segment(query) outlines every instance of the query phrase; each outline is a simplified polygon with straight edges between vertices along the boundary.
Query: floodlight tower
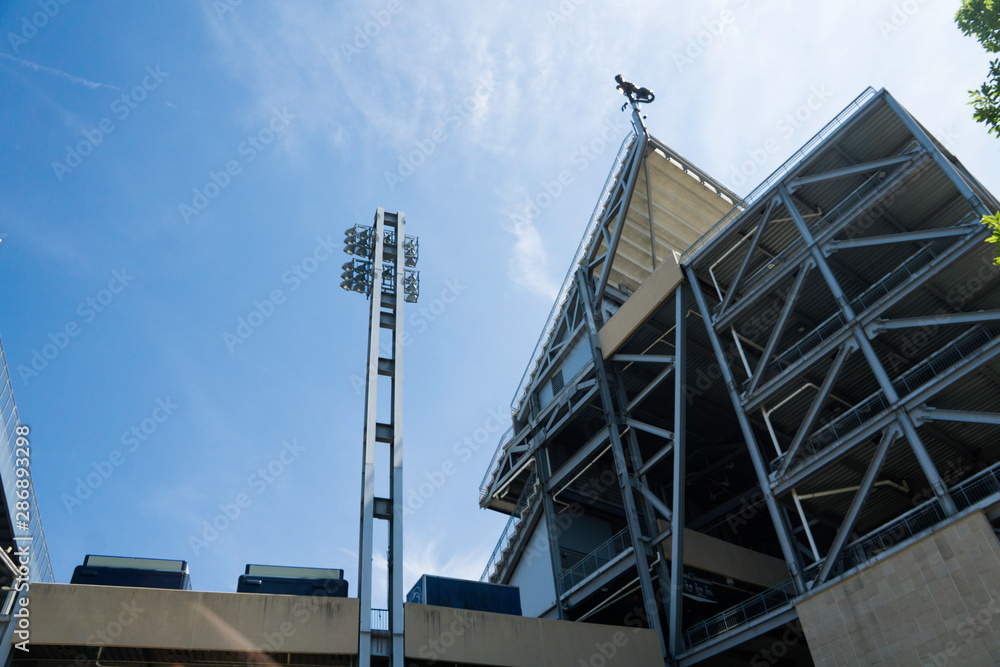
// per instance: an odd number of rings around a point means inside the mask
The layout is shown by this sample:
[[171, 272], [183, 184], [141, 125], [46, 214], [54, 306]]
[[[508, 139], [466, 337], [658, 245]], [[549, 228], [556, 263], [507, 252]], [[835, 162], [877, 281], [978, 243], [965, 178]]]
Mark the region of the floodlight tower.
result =
[[[418, 239], [404, 235], [404, 213], [388, 213], [378, 206], [373, 226], [355, 225], [345, 231], [345, 252], [354, 257], [343, 265], [342, 288], [365, 294], [370, 300], [369, 335], [366, 380], [358, 582], [360, 608], [359, 661], [360, 667], [370, 667], [372, 656], [390, 657], [392, 667], [404, 667], [403, 626], [403, 508], [402, 449], [403, 306], [405, 302], [416, 303], [419, 292], [419, 274], [414, 270], [418, 257]], [[388, 564], [388, 637], [373, 635], [372, 620], [372, 572], [374, 519], [389, 521]], [[389, 474], [389, 498], [375, 497], [376, 457], [376, 442], [388, 444], [390, 468], [382, 474]], [[388, 377], [391, 384], [391, 404], [388, 422], [377, 420], [377, 390], [379, 375]], [[391, 331], [391, 356], [383, 357], [379, 346], [381, 328]]]

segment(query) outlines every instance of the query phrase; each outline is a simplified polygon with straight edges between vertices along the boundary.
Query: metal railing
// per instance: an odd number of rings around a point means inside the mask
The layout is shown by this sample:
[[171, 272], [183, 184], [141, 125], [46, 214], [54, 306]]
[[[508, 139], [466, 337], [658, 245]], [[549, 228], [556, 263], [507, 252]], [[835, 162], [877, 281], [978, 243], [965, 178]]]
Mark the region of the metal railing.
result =
[[710, 242], [734, 223], [745, 211], [749, 209], [767, 192], [787, 174], [795, 168], [823, 141], [832, 134], [878, 93], [870, 86], [858, 96], [804, 145], [769, 176], [707, 232], [681, 255], [681, 265], [689, 265]]
[[493, 476], [498, 468], [502, 455], [507, 444], [513, 437], [513, 424], [500, 438], [492, 459], [481, 482], [479, 499], [481, 503], [488, 495]]
[[[868, 562], [883, 552], [942, 522], [947, 516], [935, 498], [916, 508], [845, 547], [831, 570], [832, 577]], [[811, 567], [821, 565], [821, 561]]]
[[576, 272], [596, 235], [600, 218], [607, 204], [617, 177], [622, 169], [625, 159], [637, 138], [634, 130], [623, 140], [612, 167], [586, 229], [573, 261], [567, 273], [522, 377], [511, 405], [513, 413], [517, 413], [521, 408], [542, 352], [547, 344], [566, 302]]
[[995, 338], [1000, 332], [1000, 327], [978, 325], [963, 334], [903, 374], [892, 383], [901, 396], [906, 396], [930, 380], [974, 353]]
[[1000, 461], [992, 466], [961, 482], [951, 489], [950, 494], [957, 507], [961, 510], [969, 507], [995, 494], [1000, 494]]
[[[1000, 325], [986, 326], [979, 325], [959, 336], [894, 380], [892, 384], [899, 396], [904, 398], [971, 355], [1000, 335]], [[890, 408], [892, 404], [881, 390], [876, 392], [819, 430], [803, 443], [796, 457], [797, 462], [819, 454], [844, 437]], [[778, 469], [784, 456], [773, 459], [770, 465], [772, 472]]]
[[[941, 253], [933, 242], [922, 247], [895, 269], [849, 302], [856, 313], [861, 313], [871, 307], [927, 265]], [[840, 330], [846, 322], [842, 313], [838, 312], [827, 319], [806, 336], [778, 356], [769, 364], [768, 373], [775, 374], [784, 370], [824, 340]], [[979, 224], [979, 218], [973, 214], [968, 214], [954, 226], [975, 226]]]
[[[933, 498], [844, 547], [831, 571], [831, 578], [865, 564], [883, 553], [933, 528], [948, 519], [937, 498]], [[791, 603], [796, 596], [792, 585], [790, 581], [763, 592], [727, 610], [693, 625], [684, 632], [685, 644], [688, 647], [705, 642], [726, 632], [736, 629], [769, 612]], [[952, 487], [949, 492], [959, 512], [992, 497], [1000, 497], [1000, 461], [990, 467]], [[807, 573], [818, 572], [824, 561], [822, 560], [805, 567]]]
[[377, 609], [373, 608], [371, 611], [371, 631], [389, 631], [389, 613], [388, 609]]
[[591, 552], [583, 556], [559, 576], [559, 590], [564, 592], [569, 590], [624, 552], [632, 546], [629, 531], [625, 528], [610, 538]]
[[766, 590], [720, 613], [696, 623], [684, 631], [684, 643], [687, 648], [702, 643], [745, 625], [751, 621], [768, 613], [791, 605], [791, 601], [797, 596], [792, 581], [787, 581], [777, 586]]
[[480, 581], [493, 581], [499, 570], [499, 566], [504, 560], [506, 548], [516, 535], [523, 516], [529, 505], [530, 501], [537, 493], [538, 482], [536, 473], [533, 469], [520, 496], [481, 576]]
[[[919, 506], [846, 546], [831, 571], [831, 575], [837, 575], [864, 564], [883, 552], [908, 540], [946, 520], [947, 516], [936, 497]], [[1000, 462], [990, 467], [952, 487], [949, 492], [958, 510], [962, 511], [991, 496], [1000, 495]], [[808, 566], [807, 571], [817, 569], [823, 561]]]
[[[877, 189], [886, 180], [886, 172], [880, 171], [872, 175], [819, 220], [809, 226], [812, 231], [816, 231], [822, 227], [828, 227], [842, 217], [848, 211], [862, 202]], [[804, 246], [804, 238], [798, 236], [780, 252], [742, 281], [741, 285], [738, 286], [741, 292], [745, 293], [751, 289], [779, 266], [785, 263]]]

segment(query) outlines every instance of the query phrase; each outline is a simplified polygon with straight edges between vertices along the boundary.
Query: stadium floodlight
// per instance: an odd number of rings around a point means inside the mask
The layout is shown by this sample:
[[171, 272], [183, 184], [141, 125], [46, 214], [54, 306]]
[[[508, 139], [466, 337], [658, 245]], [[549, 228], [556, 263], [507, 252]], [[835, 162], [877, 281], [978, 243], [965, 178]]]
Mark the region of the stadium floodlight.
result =
[[412, 236], [406, 236], [404, 240], [404, 265], [411, 268], [416, 266], [419, 254], [419, 243], [417, 238]]
[[345, 290], [366, 294], [370, 293], [372, 278], [371, 263], [360, 259], [357, 259], [346, 262], [343, 266], [342, 279], [340, 286]]
[[406, 268], [403, 281], [404, 289], [404, 299], [406, 302], [413, 303], [417, 302], [419, 295], [419, 272]]
[[371, 257], [374, 251], [373, 236], [373, 232], [371, 228], [363, 225], [356, 225], [345, 230], [345, 253], [362, 257]]

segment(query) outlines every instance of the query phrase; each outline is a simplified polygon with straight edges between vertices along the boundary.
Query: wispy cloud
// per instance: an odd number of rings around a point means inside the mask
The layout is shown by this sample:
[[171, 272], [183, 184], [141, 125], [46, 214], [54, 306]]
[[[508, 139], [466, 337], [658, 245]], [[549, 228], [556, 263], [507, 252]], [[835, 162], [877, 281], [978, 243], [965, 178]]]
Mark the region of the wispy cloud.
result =
[[24, 60], [8, 54], [0, 53], [0, 57], [31, 69], [37, 72], [43, 72], [65, 78], [73, 83], [85, 86], [93, 90], [101, 88], [106, 88], [118, 91], [122, 90], [121, 88], [108, 84], [93, 81], [53, 68]]

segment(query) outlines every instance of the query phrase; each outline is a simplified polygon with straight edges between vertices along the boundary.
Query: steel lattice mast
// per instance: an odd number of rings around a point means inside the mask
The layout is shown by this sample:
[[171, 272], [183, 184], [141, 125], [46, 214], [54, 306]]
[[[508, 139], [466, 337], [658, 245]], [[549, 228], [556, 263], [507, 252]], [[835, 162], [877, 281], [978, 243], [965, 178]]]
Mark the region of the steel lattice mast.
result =
[[[369, 335], [366, 380], [358, 581], [360, 607], [359, 630], [359, 665], [369, 667], [372, 655], [390, 657], [393, 667], [403, 667], [403, 557], [402, 397], [403, 307], [405, 302], [417, 302], [420, 276], [413, 270], [418, 258], [417, 238], [404, 236], [404, 213], [389, 213], [378, 207], [373, 226], [356, 225], [345, 232], [345, 252], [355, 258], [344, 264], [343, 289], [366, 294], [370, 301]], [[388, 566], [388, 637], [383, 628], [373, 628], [372, 597], [373, 532], [375, 519], [389, 521]], [[390, 468], [382, 473], [389, 476], [390, 496], [386, 498], [375, 497], [376, 459], [376, 443], [388, 443]], [[377, 390], [379, 375], [388, 377], [391, 387], [391, 404], [388, 422], [379, 422], [377, 412]], [[391, 332], [391, 357], [382, 357], [379, 342], [382, 328]]]

